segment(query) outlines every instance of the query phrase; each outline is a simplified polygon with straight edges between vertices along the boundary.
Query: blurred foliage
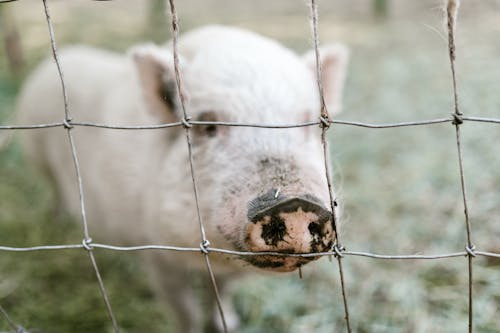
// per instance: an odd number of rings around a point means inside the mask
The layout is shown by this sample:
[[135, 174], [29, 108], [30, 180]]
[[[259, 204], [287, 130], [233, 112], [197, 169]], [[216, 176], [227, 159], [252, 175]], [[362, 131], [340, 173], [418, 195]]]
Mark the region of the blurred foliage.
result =
[[[445, 125], [384, 130], [372, 130], [333, 125], [330, 134], [337, 188], [344, 204], [342, 241], [348, 249], [388, 253], [443, 253], [463, 250], [466, 241], [457, 163], [454, 127]], [[449, 67], [439, 13], [433, 1], [391, 2], [391, 15], [384, 21], [373, 19], [371, 3], [364, 0], [343, 4], [339, 1], [320, 1], [320, 34], [323, 41], [342, 39], [353, 49], [345, 96], [343, 119], [381, 123], [447, 117], [453, 111]], [[460, 332], [467, 328], [467, 266], [464, 258], [430, 261], [386, 261], [349, 257], [344, 260], [347, 289], [353, 326], [356, 332]], [[0, 301], [16, 322], [37, 332], [112, 332], [87, 254], [83, 251], [69, 250], [60, 252], [16, 253], [0, 252]], [[339, 332], [345, 328], [336, 262], [325, 258], [304, 268], [302, 281], [296, 274], [245, 278], [237, 283], [234, 294], [235, 305], [243, 320], [242, 333]], [[23, 159], [15, 137], [11, 144], [0, 151], [0, 244], [15, 246], [80, 243], [82, 227], [68, 216], [55, 214], [56, 200], [48, 184], [36, 174]], [[163, 41], [167, 27], [161, 19], [162, 2], [153, 0], [148, 7], [131, 1], [129, 7], [116, 0], [111, 3], [80, 3], [54, 2], [53, 15], [58, 41], [62, 44], [79, 42], [122, 51], [132, 44], [146, 40]], [[500, 97], [498, 93], [500, 45], [496, 42], [500, 26], [494, 12], [494, 2], [485, 1], [482, 6], [463, 2], [458, 30], [457, 62], [461, 108], [467, 115], [500, 117]], [[500, 242], [500, 155], [498, 151], [500, 129], [496, 125], [466, 123], [463, 127], [463, 145], [474, 242], [477, 248], [499, 252]], [[247, 27], [277, 38], [301, 52], [308, 48], [309, 35], [305, 6], [288, 1], [227, 2], [186, 0], [178, 4], [182, 28], [215, 22]], [[94, 251], [122, 332], [172, 332], [171, 319], [152, 294], [136, 254]], [[14, 77], [6, 70], [4, 53], [0, 53], [0, 120], [11, 124], [16, 95], [21, 80], [41, 58], [49, 55], [48, 38], [40, 4], [9, 4], [19, 24], [28, 66], [19, 77]], [[500, 261], [479, 257], [474, 260], [475, 330], [482, 333], [499, 332], [500, 292]], [[0, 331], [9, 329], [0, 319]]]

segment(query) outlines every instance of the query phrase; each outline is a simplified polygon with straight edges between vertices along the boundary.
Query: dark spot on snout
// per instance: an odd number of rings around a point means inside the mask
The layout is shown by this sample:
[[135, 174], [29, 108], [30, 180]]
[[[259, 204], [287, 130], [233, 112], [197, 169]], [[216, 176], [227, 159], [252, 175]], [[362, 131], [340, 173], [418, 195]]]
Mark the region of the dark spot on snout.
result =
[[267, 245], [271, 245], [276, 246], [280, 240], [282, 242], [287, 232], [287, 229], [284, 221], [278, 214], [280, 213], [276, 213], [271, 215], [269, 223], [262, 226], [262, 238]]
[[[254, 266], [265, 269], [281, 268], [281, 267], [285, 266], [285, 261], [281, 260], [284, 257], [276, 256], [262, 255], [264, 256], [241, 257], [241, 258]], [[295, 267], [298, 268], [318, 258], [316, 257], [302, 257], [296, 261]]]
[[320, 236], [321, 234], [321, 228], [320, 224], [313, 222], [311, 222], [308, 227], [309, 232], [314, 236]]
[[[328, 237], [328, 235], [323, 233], [324, 226], [327, 221], [323, 221], [322, 223], [312, 222], [309, 224], [308, 229], [312, 237], [311, 243], [310, 244], [312, 253], [313, 252], [320, 252], [325, 250], [324, 245], [322, 240], [327, 237]], [[329, 243], [326, 247], [326, 248], [330, 248], [333, 243], [333, 240], [329, 242]]]
[[[263, 256], [242, 257], [240, 258], [257, 267], [266, 269], [278, 268], [283, 267], [286, 263], [281, 259], [284, 258], [279, 256], [261, 255]], [[298, 268], [304, 265], [313, 260], [317, 259], [317, 257], [302, 257], [297, 260], [295, 267]]]
[[249, 258], [245, 258], [248, 262], [257, 267], [262, 268], [278, 268], [284, 266], [284, 262], [282, 261], [264, 260], [260, 259], [259, 261], [258, 257], [251, 257]]

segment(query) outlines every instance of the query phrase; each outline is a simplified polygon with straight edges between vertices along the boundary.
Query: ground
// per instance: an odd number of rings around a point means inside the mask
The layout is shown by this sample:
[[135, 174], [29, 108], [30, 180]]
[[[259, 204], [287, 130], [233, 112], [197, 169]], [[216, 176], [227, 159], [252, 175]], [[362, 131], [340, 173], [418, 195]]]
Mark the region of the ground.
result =
[[[449, 123], [429, 126], [378, 130], [337, 125], [331, 126], [329, 138], [337, 188], [343, 204], [341, 241], [348, 249], [387, 254], [430, 254], [463, 251], [466, 237], [454, 128]], [[344, 110], [339, 119], [381, 123], [449, 117], [453, 110], [451, 78], [439, 1], [391, 2], [387, 18], [373, 16], [369, 0], [344, 1], [319, 1], [321, 42], [341, 40], [351, 47], [352, 57], [345, 91]], [[467, 258], [413, 261], [387, 261], [348, 256], [343, 262], [352, 324], [355, 332], [464, 332], [467, 326]], [[56, 252], [18, 253], [0, 252], [0, 303], [19, 324], [42, 332], [112, 332], [87, 254], [83, 251], [68, 250]], [[241, 332], [341, 332], [345, 327], [336, 260], [324, 258], [303, 268], [303, 280], [296, 274], [242, 280], [235, 289], [234, 300], [244, 324]], [[0, 154], [0, 245], [23, 246], [46, 244], [79, 243], [82, 235], [80, 225], [67, 216], [54, 214], [56, 200], [48, 184], [22, 159], [17, 138], [21, 131], [6, 144], [4, 132], [0, 132], [3, 144]], [[457, 61], [459, 104], [465, 115], [500, 118], [500, 96], [497, 91], [500, 79], [497, 1], [465, 2], [459, 17], [457, 36]], [[56, 34], [60, 44], [85, 43], [121, 51], [142, 40], [162, 40], [169, 37], [159, 15], [146, 20], [153, 11], [139, 1], [93, 2], [89, 1], [61, 2], [51, 1]], [[471, 219], [473, 244], [480, 250], [500, 252], [500, 155], [498, 149], [500, 126], [467, 122], [462, 126], [464, 162]], [[300, 53], [311, 47], [306, 8], [302, 1], [259, 1], [185, 0], [178, 3], [181, 30], [213, 22], [248, 28], [276, 38]], [[154, 298], [137, 254], [96, 251], [97, 259], [119, 323], [124, 332], [169, 332], [169, 317]], [[11, 124], [17, 90], [23, 78], [40, 59], [50, 54], [48, 35], [40, 2], [21, 1], [4, 5], [2, 13], [14, 19], [18, 25], [26, 61], [26, 68], [16, 75], [9, 72], [4, 52], [0, 52], [0, 121]], [[500, 332], [500, 261], [479, 257], [474, 259], [474, 325], [477, 332]], [[0, 319], [0, 330], [8, 330], [6, 323]]]

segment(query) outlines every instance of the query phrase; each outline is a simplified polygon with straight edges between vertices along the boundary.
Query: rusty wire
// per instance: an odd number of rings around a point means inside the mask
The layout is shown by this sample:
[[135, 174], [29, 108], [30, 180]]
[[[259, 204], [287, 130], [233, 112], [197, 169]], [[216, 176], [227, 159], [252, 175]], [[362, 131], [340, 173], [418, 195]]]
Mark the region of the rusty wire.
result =
[[[185, 107], [182, 85], [182, 77], [178, 59], [177, 41], [179, 29], [174, 0], [168, 0], [172, 26], [174, 63], [177, 89], [180, 100], [184, 118], [178, 122], [159, 124], [133, 125], [103, 124], [81, 121], [73, 121], [70, 116], [63, 73], [59, 61], [53, 27], [51, 21], [47, 0], [43, 1], [53, 55], [61, 82], [64, 102], [64, 119], [59, 122], [40, 124], [0, 125], [0, 130], [30, 130], [34, 129], [64, 127], [67, 131], [73, 159], [80, 198], [81, 215], [84, 237], [81, 244], [45, 245], [26, 247], [18, 247], [0, 246], [0, 251], [15, 252], [44, 251], [56, 251], [78, 249], [87, 251], [98, 281], [99, 287], [115, 332], [119, 332], [119, 327], [114, 315], [93, 253], [94, 249], [117, 251], [137, 251], [152, 250], [194, 252], [200, 252], [204, 255], [225, 332], [227, 331], [224, 315], [216, 282], [209, 258], [210, 253], [243, 257], [267, 255], [275, 256], [310, 257], [335, 256], [338, 262], [347, 329], [351, 333], [351, 328], [344, 277], [342, 267], [342, 259], [349, 256], [386, 260], [435, 260], [459, 257], [468, 257], [468, 287], [469, 291], [468, 322], [469, 333], [473, 331], [473, 288], [472, 259], [477, 256], [500, 258], [500, 253], [476, 250], [472, 242], [461, 142], [460, 126], [466, 122], [477, 122], [495, 124], [500, 124], [500, 119], [469, 116], [464, 116], [459, 107], [455, 67], [456, 52], [455, 41], [456, 20], [458, 12], [459, 0], [446, 0], [446, 17], [448, 37], [448, 51], [452, 76], [454, 111], [451, 117], [416, 121], [376, 124], [354, 121], [330, 119], [324, 102], [319, 49], [318, 24], [318, 15], [316, 1], [310, 0], [310, 20], [316, 60], [316, 76], [321, 106], [319, 121], [293, 124], [265, 124], [226, 122], [194, 121], [190, 119]], [[206, 235], [198, 204], [198, 191], [191, 144], [190, 129], [194, 126], [203, 126], [205, 125], [282, 129], [311, 126], [321, 126], [322, 130], [321, 134], [325, 163], [325, 175], [329, 189], [333, 223], [336, 234], [336, 245], [331, 251], [318, 253], [302, 253], [289, 254], [277, 252], [246, 252], [211, 247]], [[328, 151], [326, 133], [330, 126], [345, 125], [373, 129], [384, 129], [415, 126], [423, 126], [450, 123], [455, 126], [460, 180], [464, 209], [466, 233], [466, 245], [463, 251], [438, 254], [378, 254], [369, 252], [344, 250], [340, 242], [340, 232], [338, 228], [328, 162]], [[90, 237], [85, 214], [85, 203], [76, 147], [71, 130], [76, 127], [93, 127], [120, 130], [149, 130], [178, 127], [185, 127], [186, 138], [198, 221], [200, 226], [201, 240], [199, 248], [158, 245], [122, 246], [94, 243]], [[4, 308], [0, 306], [0, 312], [10, 326], [16, 333], [25, 332], [24, 328], [14, 323]], [[0, 3], [12, 2], [17, 0], [2, 0]]]

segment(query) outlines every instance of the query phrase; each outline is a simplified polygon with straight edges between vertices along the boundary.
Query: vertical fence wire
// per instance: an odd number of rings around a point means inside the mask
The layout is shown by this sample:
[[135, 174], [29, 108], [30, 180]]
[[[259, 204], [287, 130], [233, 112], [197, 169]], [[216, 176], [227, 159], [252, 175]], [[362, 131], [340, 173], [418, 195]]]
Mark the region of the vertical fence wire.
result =
[[468, 261], [468, 332], [473, 333], [473, 275], [472, 260], [475, 256], [475, 248], [472, 243], [471, 230], [467, 197], [465, 175], [463, 161], [461, 142], [461, 135], [460, 126], [463, 124], [462, 113], [459, 108], [458, 97], [457, 84], [455, 66], [456, 55], [455, 34], [460, 0], [447, 0], [445, 11], [446, 11], [446, 17], [448, 37], [448, 50], [452, 79], [452, 83], [454, 110], [453, 114], [454, 119], [453, 123], [455, 127], [458, 160], [461, 189], [463, 202], [465, 221], [466, 234], [467, 242], [466, 249]]
[[28, 333], [23, 327], [16, 324], [11, 318], [8, 314], [6, 310], [0, 305], [0, 313], [10, 327], [13, 331], [15, 333]]
[[215, 297], [217, 306], [222, 324], [224, 333], [227, 333], [227, 326], [221, 300], [219, 291], [209, 257], [209, 249], [210, 243], [207, 238], [200, 210], [197, 181], [194, 165], [190, 130], [192, 126], [189, 122], [191, 118], [189, 116], [186, 109], [186, 100], [183, 89], [182, 80], [179, 63], [178, 46], [178, 40], [179, 24], [174, 0], [168, 0], [168, 4], [170, 11], [172, 31], [172, 43], [174, 63], [174, 68], [177, 92], [179, 97], [183, 115], [182, 123], [184, 127], [186, 138], [190, 171], [192, 181], [197, 217], [200, 229], [202, 242], [200, 244], [200, 249], [204, 257]]
[[66, 129], [71, 151], [78, 187], [80, 204], [81, 216], [83, 227], [84, 238], [82, 242], [84, 248], [87, 252], [96, 276], [101, 294], [102, 296], [115, 333], [119, 333], [119, 329], [118, 324], [113, 312], [96, 260], [91, 245], [92, 239], [90, 238], [86, 216], [85, 207], [85, 203], [83, 185], [76, 147], [72, 133], [72, 129], [68, 98], [62, 68], [59, 59], [54, 31], [47, 0], [42, 0], [50, 37], [51, 47], [53, 56], [61, 83], [64, 103], [64, 113], [65, 117], [63, 122]]
[[327, 183], [329, 196], [332, 222], [333, 230], [335, 234], [335, 241], [334, 248], [338, 265], [341, 289], [344, 308], [346, 326], [348, 333], [352, 332], [350, 320], [345, 281], [342, 263], [342, 254], [343, 248], [340, 239], [340, 233], [336, 211], [336, 203], [332, 188], [331, 173], [329, 163], [329, 153], [328, 142], [326, 138], [327, 131], [330, 126], [330, 120], [324, 96], [324, 89], [322, 79], [322, 65], [319, 47], [318, 16], [317, 5], [315, 0], [310, 0], [310, 23], [314, 46], [316, 77], [317, 85], [320, 101], [321, 138], [325, 171], [325, 175]]

